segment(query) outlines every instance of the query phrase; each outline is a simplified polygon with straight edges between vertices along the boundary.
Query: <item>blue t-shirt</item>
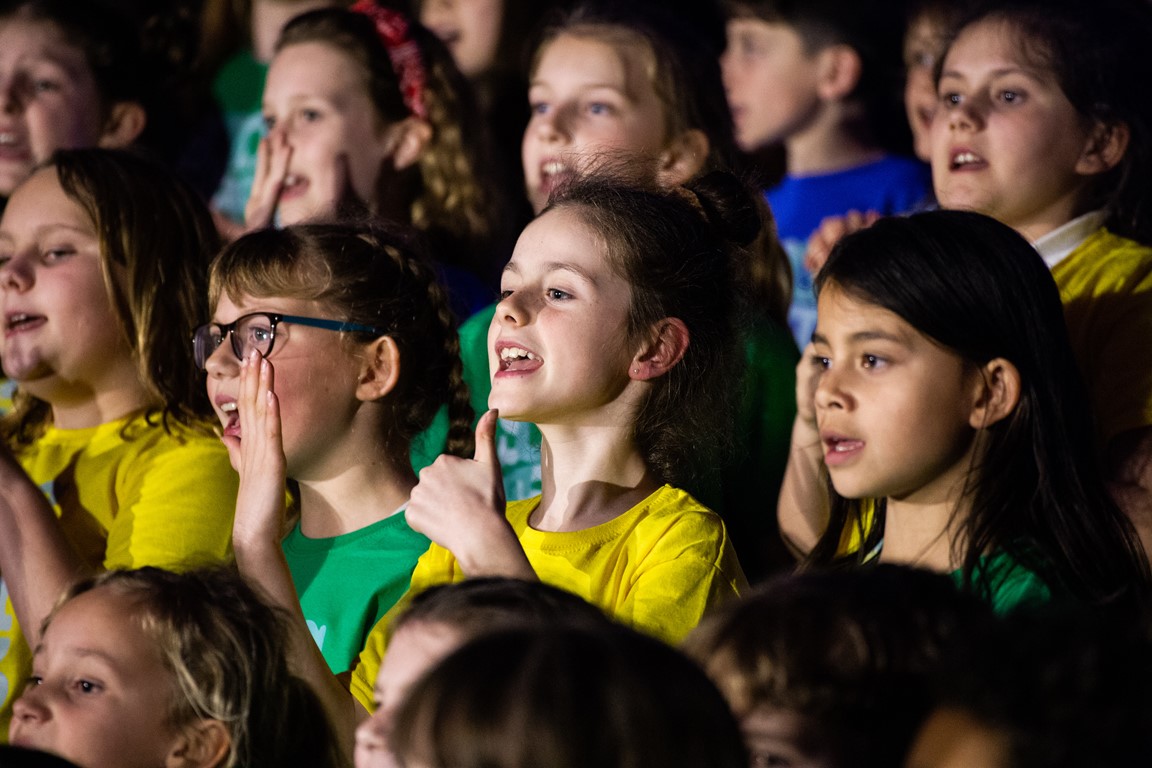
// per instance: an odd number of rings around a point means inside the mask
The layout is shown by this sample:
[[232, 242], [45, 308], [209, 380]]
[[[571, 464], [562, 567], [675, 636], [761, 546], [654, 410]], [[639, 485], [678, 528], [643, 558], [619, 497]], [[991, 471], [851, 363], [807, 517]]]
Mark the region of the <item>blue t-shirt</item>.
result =
[[786, 176], [780, 184], [765, 193], [775, 218], [780, 239], [789, 257], [793, 274], [793, 296], [789, 314], [789, 325], [801, 350], [810, 339], [816, 323], [816, 302], [812, 287], [812, 276], [804, 267], [803, 260], [809, 238], [824, 218], [845, 214], [853, 210], [864, 212], [873, 211], [886, 215], [908, 212], [924, 205], [931, 198], [931, 182], [929, 168], [918, 160], [896, 156], [886, 156], [874, 162], [830, 173], [806, 176]]

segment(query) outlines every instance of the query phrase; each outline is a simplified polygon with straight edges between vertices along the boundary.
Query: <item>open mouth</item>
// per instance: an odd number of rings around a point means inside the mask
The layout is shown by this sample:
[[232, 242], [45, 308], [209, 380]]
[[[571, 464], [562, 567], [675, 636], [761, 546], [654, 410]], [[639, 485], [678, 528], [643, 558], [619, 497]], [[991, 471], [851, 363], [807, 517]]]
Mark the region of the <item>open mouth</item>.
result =
[[522, 372], [535, 370], [541, 366], [543, 362], [539, 356], [524, 348], [513, 345], [499, 347], [498, 352], [500, 363], [499, 372]]
[[976, 154], [967, 150], [953, 152], [950, 163], [950, 169], [955, 170], [970, 168], [978, 168], [985, 167], [987, 164], [985, 160]]
[[857, 455], [865, 445], [864, 441], [839, 435], [825, 435], [822, 439], [825, 449], [825, 463], [831, 467], [844, 462]]
[[289, 173], [285, 177], [281, 187], [280, 199], [290, 199], [302, 195], [307, 188], [309, 183], [307, 178], [301, 175], [293, 173]]
[[13, 313], [6, 316], [5, 329], [6, 334], [12, 334], [30, 330], [40, 326], [46, 322], [46, 318], [42, 316], [25, 313]]
[[219, 408], [224, 418], [224, 428], [222, 432], [223, 436], [235, 437], [239, 438], [241, 436], [239, 416], [237, 403], [234, 401], [228, 401], [219, 404]]

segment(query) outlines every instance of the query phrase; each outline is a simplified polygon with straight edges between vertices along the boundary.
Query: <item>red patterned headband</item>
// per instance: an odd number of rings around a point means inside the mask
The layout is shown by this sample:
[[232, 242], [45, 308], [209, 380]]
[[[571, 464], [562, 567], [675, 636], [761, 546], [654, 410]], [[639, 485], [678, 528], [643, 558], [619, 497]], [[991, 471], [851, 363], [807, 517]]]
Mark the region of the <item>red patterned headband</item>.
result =
[[373, 0], [358, 0], [349, 10], [366, 15], [373, 23], [388, 52], [393, 68], [397, 75], [404, 103], [412, 114], [422, 119], [428, 119], [423, 97], [426, 80], [426, 71], [419, 47], [410, 35], [409, 23], [406, 17], [398, 11], [380, 6]]

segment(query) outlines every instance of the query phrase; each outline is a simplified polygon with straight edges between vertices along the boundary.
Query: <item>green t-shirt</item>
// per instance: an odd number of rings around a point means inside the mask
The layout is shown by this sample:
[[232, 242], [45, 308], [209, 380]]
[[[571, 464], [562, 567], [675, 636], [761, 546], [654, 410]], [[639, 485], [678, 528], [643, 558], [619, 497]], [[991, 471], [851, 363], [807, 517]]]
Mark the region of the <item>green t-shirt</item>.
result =
[[430, 545], [429, 539], [409, 528], [402, 510], [359, 530], [336, 537], [314, 539], [303, 536], [298, 525], [288, 534], [282, 545], [309, 630], [333, 673], [338, 674], [350, 669], [371, 629], [407, 590], [415, 563]]
[[[1053, 594], [1046, 582], [1037, 574], [1017, 561], [1004, 550], [980, 558], [972, 580], [974, 591], [989, 603], [997, 614], [1007, 614], [1020, 607], [1050, 602]], [[951, 573], [958, 587], [964, 588], [965, 582], [962, 569]]]

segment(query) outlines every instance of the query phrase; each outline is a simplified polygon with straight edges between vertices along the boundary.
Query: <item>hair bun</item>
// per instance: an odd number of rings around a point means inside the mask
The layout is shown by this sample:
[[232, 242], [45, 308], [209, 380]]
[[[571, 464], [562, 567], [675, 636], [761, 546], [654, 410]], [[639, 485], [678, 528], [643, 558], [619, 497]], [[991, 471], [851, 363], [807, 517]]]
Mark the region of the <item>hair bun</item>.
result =
[[740, 179], [730, 173], [722, 171], [713, 171], [685, 185], [695, 196], [709, 223], [729, 242], [745, 247], [753, 242], [760, 233], [763, 225], [760, 211], [748, 189]]

